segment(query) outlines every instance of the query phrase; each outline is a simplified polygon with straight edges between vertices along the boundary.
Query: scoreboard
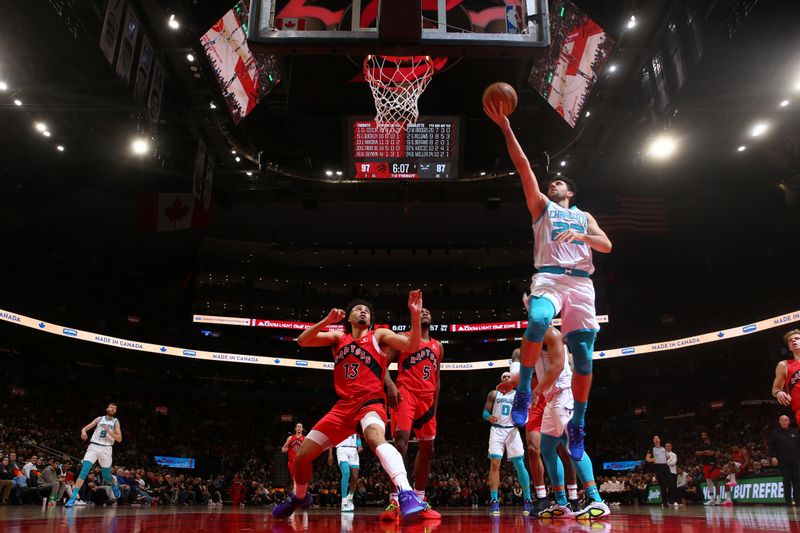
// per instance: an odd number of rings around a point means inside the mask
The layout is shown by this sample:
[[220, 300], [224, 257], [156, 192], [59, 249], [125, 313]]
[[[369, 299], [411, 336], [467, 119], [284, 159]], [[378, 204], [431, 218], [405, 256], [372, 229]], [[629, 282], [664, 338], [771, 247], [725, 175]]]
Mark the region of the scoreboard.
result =
[[358, 179], [452, 179], [458, 177], [459, 168], [460, 120], [457, 116], [420, 117], [416, 124], [409, 124], [404, 131], [392, 132], [377, 126], [372, 117], [348, 117], [346, 123], [347, 177]]

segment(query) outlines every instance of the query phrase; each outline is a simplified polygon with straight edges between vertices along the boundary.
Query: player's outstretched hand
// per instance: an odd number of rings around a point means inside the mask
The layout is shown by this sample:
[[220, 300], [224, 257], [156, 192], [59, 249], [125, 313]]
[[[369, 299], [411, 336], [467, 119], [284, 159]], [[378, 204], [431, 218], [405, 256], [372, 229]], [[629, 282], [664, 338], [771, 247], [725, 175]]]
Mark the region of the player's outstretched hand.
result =
[[83, 431], [81, 433], [81, 440], [86, 441], [88, 438], [87, 432]]
[[418, 316], [421, 312], [423, 306], [422, 297], [422, 290], [416, 289], [409, 292], [408, 307], [411, 312], [412, 316]]
[[397, 387], [393, 386], [391, 387], [387, 387], [387, 402], [390, 408], [397, 409], [398, 404], [401, 400], [401, 396]]
[[499, 106], [490, 101], [483, 104], [483, 109], [487, 116], [501, 128], [508, 127], [510, 123], [508, 118], [504, 112], [505, 110], [503, 102], [499, 102]]
[[332, 324], [337, 323], [341, 321], [345, 318], [345, 313], [343, 309], [333, 308], [325, 318], [325, 322], [328, 324]]
[[791, 396], [787, 393], [783, 391], [780, 391], [776, 396], [778, 403], [784, 406], [791, 406]]

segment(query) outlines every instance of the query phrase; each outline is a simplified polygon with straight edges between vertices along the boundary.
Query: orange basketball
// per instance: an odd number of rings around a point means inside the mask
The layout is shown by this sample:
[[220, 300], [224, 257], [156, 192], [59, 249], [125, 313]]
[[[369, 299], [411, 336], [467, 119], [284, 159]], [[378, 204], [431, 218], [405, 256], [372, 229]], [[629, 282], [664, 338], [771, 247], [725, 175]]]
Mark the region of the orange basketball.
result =
[[495, 106], [499, 108], [499, 104], [502, 102], [504, 106], [504, 114], [507, 116], [514, 112], [518, 102], [518, 97], [516, 92], [512, 86], [503, 82], [495, 82], [490, 85], [484, 90], [482, 98], [484, 104], [489, 102], [493, 102]]

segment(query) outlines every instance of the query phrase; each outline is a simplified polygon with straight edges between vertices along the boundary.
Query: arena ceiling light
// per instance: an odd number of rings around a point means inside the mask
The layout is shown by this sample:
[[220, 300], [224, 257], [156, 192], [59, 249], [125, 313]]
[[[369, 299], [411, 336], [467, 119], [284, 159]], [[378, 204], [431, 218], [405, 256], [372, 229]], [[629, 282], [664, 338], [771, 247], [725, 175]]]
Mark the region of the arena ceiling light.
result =
[[0, 91], [6, 91], [8, 90], [8, 86], [7, 82], [4, 81], [0, 81]]
[[325, 172], [326, 176], [331, 176], [333, 175], [333, 171], [331, 170], [326, 170]]
[[779, 105], [782, 107], [784, 107], [788, 106], [790, 102], [788, 99], [785, 99], [781, 101]]
[[756, 137], [760, 136], [763, 134], [767, 131], [768, 127], [766, 123], [758, 123], [753, 126], [753, 127], [751, 131], [751, 136]]
[[51, 132], [47, 130], [42, 131], [42, 133], [44, 136], [49, 138], [51, 136]]
[[35, 125], [34, 124], [36, 130], [40, 132], [43, 132], [47, 130], [47, 126], [45, 123], [41, 122], [36, 122]]
[[251, 171], [247, 171], [246, 174], [247, 176], [251, 177], [253, 174], [253, 172]]
[[13, 101], [14, 105], [18, 106], [22, 106], [23, 104], [23, 102], [19, 99], [14, 99]]
[[211, 102], [210, 103], [210, 109], [216, 109], [217, 107], [213, 101]]
[[562, 167], [565, 167], [567, 163], [566, 160], [562, 160], [560, 163], [561, 168]]
[[666, 159], [672, 156], [675, 152], [677, 148], [677, 142], [671, 137], [663, 135], [654, 139], [650, 144], [647, 151], [647, 155], [656, 159]]
[[237, 163], [241, 161], [241, 159], [238, 155], [236, 158], [235, 156], [235, 160]]
[[343, 172], [339, 170], [337, 172], [336, 170], [336, 175], [338, 176], [342, 176], [343, 174]]
[[189, 53], [186, 55], [186, 59], [190, 62], [194, 62], [195, 58], [195, 57], [193, 54]]
[[629, 20], [626, 25], [627, 29], [632, 29], [635, 27], [637, 23], [635, 15], [631, 15], [631, 16]]
[[168, 25], [171, 29], [176, 30], [180, 28], [180, 24], [176, 18], [174, 14], [171, 14], [168, 20]]
[[139, 155], [143, 155], [147, 152], [149, 148], [149, 144], [147, 140], [143, 138], [135, 138], [131, 144], [131, 149], [134, 154]]
[[62, 145], [57, 145], [56, 148], [59, 152], [63, 152], [65, 151], [65, 147]]
[[740, 145], [737, 149], [738, 152], [742, 152], [746, 150], [746, 146], [744, 145]]
[[616, 64], [611, 64], [608, 69], [609, 72], [611, 73], [616, 72], [616, 71], [618, 68]]

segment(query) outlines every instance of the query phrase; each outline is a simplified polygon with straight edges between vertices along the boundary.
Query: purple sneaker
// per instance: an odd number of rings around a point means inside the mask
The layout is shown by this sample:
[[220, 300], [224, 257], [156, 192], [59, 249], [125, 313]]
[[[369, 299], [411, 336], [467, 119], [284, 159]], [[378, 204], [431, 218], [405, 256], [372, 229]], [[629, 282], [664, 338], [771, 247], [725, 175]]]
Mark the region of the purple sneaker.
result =
[[511, 414], [511, 419], [514, 426], [523, 427], [527, 424], [529, 410], [532, 399], [532, 395], [531, 391], [525, 392], [521, 392], [518, 388], [512, 403]]
[[399, 491], [398, 498], [400, 509], [400, 514], [401, 518], [407, 518], [417, 514], [425, 510], [427, 507], [426, 503], [419, 498], [413, 490], [407, 490], [405, 491]]
[[310, 507], [313, 503], [313, 497], [308, 492], [303, 499], [299, 499], [293, 494], [286, 500], [274, 508], [272, 512], [272, 517], [280, 519], [287, 518], [293, 514], [295, 510], [299, 508], [301, 509]]
[[583, 459], [584, 453], [584, 440], [585, 434], [583, 425], [574, 425], [571, 420], [567, 425], [567, 428], [569, 440], [569, 456], [575, 461], [579, 461]]

